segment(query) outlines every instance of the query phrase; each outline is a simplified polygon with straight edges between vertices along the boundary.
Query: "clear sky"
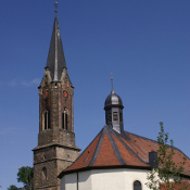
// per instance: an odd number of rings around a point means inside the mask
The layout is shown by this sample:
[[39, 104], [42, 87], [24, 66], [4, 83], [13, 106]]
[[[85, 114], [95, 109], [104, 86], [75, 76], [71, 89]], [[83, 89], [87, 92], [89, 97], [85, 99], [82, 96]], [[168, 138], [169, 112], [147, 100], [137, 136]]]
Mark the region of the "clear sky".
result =
[[[104, 125], [104, 101], [110, 90], [110, 73], [114, 74], [114, 85], [117, 92], [122, 98], [125, 107], [124, 116], [125, 130], [150, 138], [155, 139], [159, 130], [159, 122], [163, 121], [167, 130], [177, 147], [190, 156], [190, 27], [190, 0], [60, 0], [59, 11], [59, 21], [65, 54], [70, 75], [75, 88], [74, 106], [75, 110], [75, 128], [77, 145], [83, 149], [101, 129]], [[16, 184], [16, 175], [18, 168], [24, 165], [32, 166], [33, 154], [31, 150], [37, 145], [38, 123], [38, 84], [43, 74], [43, 69], [46, 63], [53, 23], [53, 0], [0, 0], [0, 7], [0, 116], [0, 181], [1, 189], [6, 190], [9, 185]]]

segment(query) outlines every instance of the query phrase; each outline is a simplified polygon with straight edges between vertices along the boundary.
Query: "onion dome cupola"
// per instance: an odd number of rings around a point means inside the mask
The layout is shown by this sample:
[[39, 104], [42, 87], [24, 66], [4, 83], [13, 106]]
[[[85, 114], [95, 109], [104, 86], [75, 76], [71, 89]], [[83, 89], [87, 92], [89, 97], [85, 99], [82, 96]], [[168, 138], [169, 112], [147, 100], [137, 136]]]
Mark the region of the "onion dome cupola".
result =
[[112, 90], [110, 94], [107, 97], [105, 101], [104, 107], [105, 113], [106, 125], [109, 126], [119, 133], [122, 133], [123, 131], [123, 110], [124, 106], [123, 105], [122, 100], [119, 95], [118, 96], [114, 90]]

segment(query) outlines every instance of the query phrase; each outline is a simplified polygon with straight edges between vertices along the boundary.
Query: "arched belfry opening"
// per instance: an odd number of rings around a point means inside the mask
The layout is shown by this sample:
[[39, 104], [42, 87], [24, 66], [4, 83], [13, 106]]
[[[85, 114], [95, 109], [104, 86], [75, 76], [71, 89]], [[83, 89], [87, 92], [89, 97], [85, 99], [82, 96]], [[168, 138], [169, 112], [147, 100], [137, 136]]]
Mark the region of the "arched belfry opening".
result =
[[62, 127], [64, 130], [68, 130], [68, 111], [66, 107], [65, 107], [63, 112], [62, 115]]
[[51, 128], [50, 125], [51, 127], [50, 122], [50, 112], [47, 110], [44, 111], [43, 120], [43, 130], [47, 130]]

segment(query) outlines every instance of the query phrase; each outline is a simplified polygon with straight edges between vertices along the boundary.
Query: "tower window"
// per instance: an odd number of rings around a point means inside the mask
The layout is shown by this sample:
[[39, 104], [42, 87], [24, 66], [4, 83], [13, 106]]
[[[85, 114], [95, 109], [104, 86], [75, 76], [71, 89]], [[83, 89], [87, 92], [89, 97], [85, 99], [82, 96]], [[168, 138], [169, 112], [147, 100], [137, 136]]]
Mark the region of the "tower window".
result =
[[68, 130], [68, 114], [66, 108], [64, 108], [64, 112], [62, 114], [62, 128], [66, 130]]
[[118, 113], [117, 112], [113, 112], [113, 121], [118, 121]]
[[133, 185], [133, 187], [134, 185], [133, 190], [142, 190], [142, 186], [140, 181], [136, 180]]
[[44, 116], [44, 128], [45, 130], [50, 129], [50, 112], [49, 111], [45, 111]]

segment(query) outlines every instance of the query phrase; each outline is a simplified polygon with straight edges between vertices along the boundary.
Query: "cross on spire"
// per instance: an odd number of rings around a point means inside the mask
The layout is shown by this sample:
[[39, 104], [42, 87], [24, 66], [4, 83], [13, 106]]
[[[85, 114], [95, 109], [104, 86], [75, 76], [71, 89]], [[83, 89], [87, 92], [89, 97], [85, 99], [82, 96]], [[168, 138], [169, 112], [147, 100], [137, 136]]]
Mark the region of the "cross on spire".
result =
[[54, 12], [56, 17], [58, 13], [58, 4], [59, 4], [58, 0], [54, 0]]

